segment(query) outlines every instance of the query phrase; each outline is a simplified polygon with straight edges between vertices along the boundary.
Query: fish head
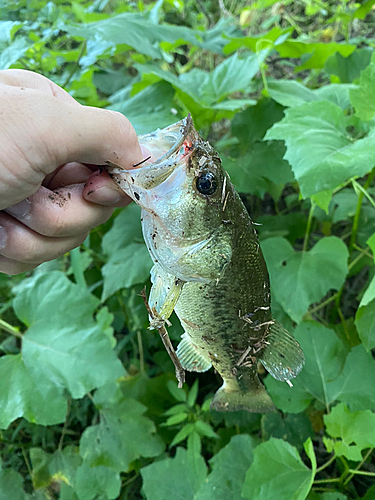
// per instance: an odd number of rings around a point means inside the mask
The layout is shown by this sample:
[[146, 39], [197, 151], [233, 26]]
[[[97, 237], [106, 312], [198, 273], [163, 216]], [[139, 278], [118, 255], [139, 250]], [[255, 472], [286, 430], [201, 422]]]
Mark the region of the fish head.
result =
[[165, 271], [173, 274], [184, 281], [197, 281], [208, 282], [220, 278], [231, 257], [231, 233], [225, 220], [228, 215], [223, 213], [234, 195], [234, 190], [230, 182], [228, 174], [223, 170], [219, 156], [209, 143], [204, 141], [195, 130], [190, 115], [183, 120], [171, 126], [140, 137], [138, 141], [150, 151], [151, 157], [138, 168], [127, 170], [110, 169], [110, 174], [120, 186], [142, 209], [142, 224], [144, 237], [153, 260], [163, 267]]

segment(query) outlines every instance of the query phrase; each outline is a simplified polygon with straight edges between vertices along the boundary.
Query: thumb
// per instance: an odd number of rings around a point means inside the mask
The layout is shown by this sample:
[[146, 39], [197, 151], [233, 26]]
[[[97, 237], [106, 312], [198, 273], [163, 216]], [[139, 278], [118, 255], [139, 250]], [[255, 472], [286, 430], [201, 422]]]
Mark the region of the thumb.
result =
[[102, 165], [109, 160], [128, 169], [143, 159], [143, 155], [134, 129], [129, 120], [122, 114], [114, 111], [84, 106], [76, 106], [65, 103], [60, 103], [63, 109], [59, 117], [58, 133], [54, 142], [54, 146], [57, 165], [74, 161], [98, 165]]

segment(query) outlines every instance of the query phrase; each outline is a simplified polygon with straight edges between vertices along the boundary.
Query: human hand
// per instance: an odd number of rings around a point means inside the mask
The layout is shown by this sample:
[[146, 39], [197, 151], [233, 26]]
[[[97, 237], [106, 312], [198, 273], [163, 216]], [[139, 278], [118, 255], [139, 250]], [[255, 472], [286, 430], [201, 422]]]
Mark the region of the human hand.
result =
[[41, 263], [56, 258], [82, 243], [90, 229], [108, 220], [115, 206], [124, 206], [131, 201], [111, 179], [106, 172], [100, 173], [97, 167], [109, 160], [126, 168], [130, 168], [144, 158], [135, 132], [129, 121], [120, 113], [80, 105], [65, 91], [43, 76], [25, 70], [5, 70], [0, 73], [0, 273], [15, 274], [32, 269]]

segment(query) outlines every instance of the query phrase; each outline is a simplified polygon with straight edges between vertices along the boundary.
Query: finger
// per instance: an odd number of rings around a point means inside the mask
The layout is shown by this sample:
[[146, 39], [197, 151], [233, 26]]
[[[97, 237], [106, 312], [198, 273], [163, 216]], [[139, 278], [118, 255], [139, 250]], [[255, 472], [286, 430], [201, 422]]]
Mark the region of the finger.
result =
[[105, 206], [118, 207], [126, 206], [132, 202], [131, 198], [127, 196], [123, 190], [110, 178], [108, 172], [103, 171], [101, 172], [96, 172], [90, 176], [85, 185], [82, 193], [84, 198], [90, 202]]
[[10, 86], [39, 90], [56, 98], [64, 102], [77, 106], [81, 106], [69, 93], [47, 78], [41, 75], [31, 71], [19, 69], [10, 69], [6, 70], [0, 71], [0, 82]]
[[52, 191], [42, 186], [35, 194], [15, 205], [6, 209], [6, 212], [11, 215], [23, 224], [34, 231], [42, 235], [52, 237], [68, 237], [77, 235], [84, 233], [108, 220], [114, 210], [112, 208], [99, 205], [86, 201], [82, 196], [83, 184], [77, 184]]
[[42, 184], [45, 188], [46, 187], [51, 190], [75, 184], [85, 183], [89, 178], [92, 174], [94, 170], [97, 170], [97, 167], [90, 167], [78, 162], [72, 162], [61, 166], [57, 169], [51, 174], [46, 177]]
[[109, 160], [127, 169], [131, 168], [144, 159], [135, 130], [127, 118], [120, 113], [114, 111], [84, 106], [77, 108], [65, 103], [59, 113], [58, 137], [56, 136], [55, 141], [50, 141], [51, 146], [54, 144], [61, 145], [62, 143], [66, 145], [66, 150], [60, 147], [53, 152], [53, 156], [57, 159], [59, 164], [74, 161], [99, 165], [103, 165]]
[[0, 250], [0, 255], [12, 260], [28, 264], [39, 264], [46, 261], [52, 260], [62, 255], [81, 244], [87, 236], [88, 232], [78, 234], [73, 237], [59, 238], [54, 238], [43, 236], [33, 231], [9, 215], [4, 213], [0, 213], [0, 225], [5, 233], [6, 237]]
[[25, 272], [29, 271], [37, 267], [41, 263], [35, 264], [29, 264], [12, 260], [0, 255], [0, 272], [9, 275], [16, 275]]

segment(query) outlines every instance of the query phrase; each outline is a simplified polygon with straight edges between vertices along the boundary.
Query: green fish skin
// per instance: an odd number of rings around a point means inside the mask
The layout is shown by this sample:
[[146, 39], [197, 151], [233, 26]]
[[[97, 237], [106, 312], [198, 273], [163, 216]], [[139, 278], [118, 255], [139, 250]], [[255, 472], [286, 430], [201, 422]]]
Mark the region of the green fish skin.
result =
[[259, 360], [271, 375], [278, 380], [288, 382], [300, 372], [304, 363], [304, 355], [298, 343], [282, 325], [272, 318], [269, 277], [254, 225], [228, 175], [222, 168], [220, 158], [208, 142], [203, 141], [194, 128], [191, 119], [187, 118], [176, 124], [140, 138], [140, 143], [149, 149], [156, 161], [144, 163], [142, 167], [129, 171], [113, 168], [109, 169], [112, 176], [118, 183], [142, 208], [142, 226], [145, 241], [154, 262], [151, 277], [153, 284], [149, 299], [150, 306], [155, 308], [162, 320], [166, 320], [174, 309], [185, 331], [176, 352], [184, 369], [203, 373], [213, 366], [223, 379], [223, 386], [216, 392], [210, 408], [220, 411], [233, 411], [244, 410], [261, 413], [274, 410], [273, 402], [258, 377], [257, 365]]

